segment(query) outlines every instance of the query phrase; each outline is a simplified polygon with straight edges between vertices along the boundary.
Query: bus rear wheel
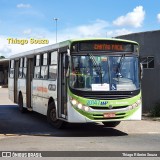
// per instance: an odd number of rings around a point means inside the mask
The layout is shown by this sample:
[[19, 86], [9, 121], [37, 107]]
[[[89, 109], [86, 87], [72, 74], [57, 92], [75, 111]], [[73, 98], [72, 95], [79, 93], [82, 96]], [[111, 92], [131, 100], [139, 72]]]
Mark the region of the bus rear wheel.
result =
[[54, 102], [51, 102], [48, 107], [47, 115], [47, 119], [50, 124], [54, 127], [58, 129], [65, 127], [64, 126], [64, 122], [61, 120], [57, 119], [56, 114], [56, 110]]
[[120, 121], [113, 121], [115, 122], [111, 121], [113, 122], [101, 122], [103, 123], [105, 127], [115, 127], [120, 124]]

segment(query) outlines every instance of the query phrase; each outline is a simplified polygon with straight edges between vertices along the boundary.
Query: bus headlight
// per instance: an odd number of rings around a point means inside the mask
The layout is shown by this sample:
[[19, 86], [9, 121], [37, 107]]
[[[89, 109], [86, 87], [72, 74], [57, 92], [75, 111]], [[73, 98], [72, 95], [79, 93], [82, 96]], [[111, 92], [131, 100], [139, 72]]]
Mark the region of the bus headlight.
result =
[[129, 107], [128, 105], [128, 109], [131, 110], [132, 108], [131, 104]]
[[137, 103], [134, 103], [132, 106], [133, 109], [137, 107], [138, 106]]
[[89, 107], [88, 106], [84, 106], [84, 109], [87, 113], [89, 111]]
[[83, 110], [87, 112], [90, 110], [90, 107], [86, 106], [82, 106], [84, 105], [82, 104], [76, 100], [71, 97], [70, 96], [70, 101], [73, 106], [81, 110]]
[[80, 102], [78, 105], [79, 110], [80, 109], [84, 108], [83, 107], [83, 106]]
[[140, 99], [136, 102], [139, 106], [141, 103], [141, 99]]
[[78, 102], [74, 99], [71, 101], [72, 105], [76, 105], [77, 103]]
[[133, 104], [129, 106], [128, 105], [128, 110], [134, 109], [134, 108], [138, 107], [141, 103], [141, 99], [138, 100], [138, 101]]

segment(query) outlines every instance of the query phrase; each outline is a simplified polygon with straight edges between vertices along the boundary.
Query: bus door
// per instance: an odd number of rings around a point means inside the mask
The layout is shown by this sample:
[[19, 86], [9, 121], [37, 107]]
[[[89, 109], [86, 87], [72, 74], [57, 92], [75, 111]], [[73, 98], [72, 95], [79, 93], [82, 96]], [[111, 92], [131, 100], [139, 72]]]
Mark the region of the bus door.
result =
[[28, 110], [32, 110], [33, 103], [32, 99], [33, 101], [32, 94], [32, 83], [33, 77], [34, 63], [34, 58], [28, 58], [27, 61], [27, 69], [26, 84], [26, 93], [27, 97], [26, 95], [27, 106]]
[[19, 61], [17, 60], [15, 60], [14, 73], [14, 103], [18, 103], [18, 78], [19, 74], [18, 76], [19, 70]]
[[59, 54], [58, 63], [58, 106], [57, 104], [58, 112], [58, 117], [63, 119], [67, 119], [67, 75], [66, 77], [67, 71], [66, 63], [67, 59], [67, 52], [64, 52]]

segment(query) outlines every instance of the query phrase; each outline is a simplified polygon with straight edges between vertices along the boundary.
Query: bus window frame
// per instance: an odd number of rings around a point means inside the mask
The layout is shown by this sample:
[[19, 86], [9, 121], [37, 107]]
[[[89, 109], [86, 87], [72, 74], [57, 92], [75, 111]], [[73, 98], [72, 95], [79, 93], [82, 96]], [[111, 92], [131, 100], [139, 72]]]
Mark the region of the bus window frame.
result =
[[[58, 70], [57, 70], [57, 59], [58, 59], [58, 51], [56, 50], [49, 53], [49, 68], [48, 68], [48, 78], [49, 80], [56, 81], [57, 80], [57, 72]], [[53, 76], [53, 78], [50, 77], [50, 72], [49, 72], [51, 67], [53, 67], [54, 70], [55, 70], [55, 72], [53, 72], [55, 74], [55, 76]], [[56, 54], [57, 59], [55, 61], [52, 61], [52, 54]], [[54, 58], [53, 58], [54, 59]], [[55, 68], [54, 68], [55, 67]]]
[[[44, 79], [44, 80], [47, 80], [48, 79], [48, 70], [50, 70], [48, 69], [49, 67], [48, 67], [48, 58], [49, 56], [48, 56], [48, 53], [44, 53], [40, 56], [41, 57], [41, 64], [40, 67], [41, 69], [40, 69], [40, 79]], [[43, 70], [46, 70], [42, 68], [46, 68], [47, 67], [47, 75], [44, 74], [42, 78], [42, 72]], [[45, 58], [44, 56], [47, 55], [47, 58]], [[47, 62], [44, 64], [45, 61]], [[46, 78], [45, 78], [46, 75]], [[44, 60], [46, 60], [44, 61]], [[45, 71], [44, 72], [45, 72]]]
[[[42, 55], [38, 54], [34, 56], [34, 74], [33, 79], [40, 79], [41, 78], [41, 74], [40, 76], [41, 72], [41, 63], [40, 65], [41, 59], [41, 56]], [[39, 73], [38, 78], [36, 75], [35, 77], [35, 72], [36, 68], [39, 68]], [[38, 57], [40, 57], [38, 60], [39, 60], [39, 64], [37, 64], [37, 56]]]
[[23, 78], [23, 70], [24, 58], [22, 56], [19, 60], [19, 67], [18, 78], [21, 79]]
[[[26, 78], [27, 70], [27, 57], [24, 57], [23, 62], [23, 78], [25, 79]], [[25, 72], [24, 73], [24, 71], [25, 71]]]
[[[14, 62], [15, 62], [13, 58], [11, 61], [10, 59], [10, 67], [9, 74], [9, 78], [14, 78]], [[11, 70], [13, 73], [11, 77]]]

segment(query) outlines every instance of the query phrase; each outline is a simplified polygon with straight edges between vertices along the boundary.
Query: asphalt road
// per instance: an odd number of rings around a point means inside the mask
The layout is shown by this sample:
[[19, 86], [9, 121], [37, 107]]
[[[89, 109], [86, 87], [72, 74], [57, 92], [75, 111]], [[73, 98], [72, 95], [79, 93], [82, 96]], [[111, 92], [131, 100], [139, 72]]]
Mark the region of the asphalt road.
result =
[[[133, 133], [133, 130], [131, 133], [123, 131], [124, 124], [120, 125], [121, 130], [117, 128], [106, 128], [100, 124], [69, 124], [65, 129], [61, 130], [56, 129], [51, 126], [47, 123], [46, 117], [34, 112], [30, 112], [25, 114], [20, 113], [17, 106], [13, 105], [3, 106], [3, 104], [0, 108], [0, 150], [48, 150], [81, 150], [83, 151], [88, 150], [103, 150], [107, 151], [118, 150], [159, 150], [160, 146], [160, 134], [156, 133]], [[129, 123], [128, 121], [123, 123]]]
[[[1, 94], [2, 90], [0, 88], [0, 151], [57, 151], [160, 151], [160, 122], [156, 121], [149, 121], [145, 120], [141, 121], [123, 122], [115, 128], [107, 128], [100, 124], [71, 124], [67, 125], [65, 129], [61, 130], [56, 129], [49, 125], [45, 116], [39, 114], [34, 112], [28, 112], [24, 114], [20, 113], [17, 106], [10, 102], [9, 101], [10, 105], [2, 104]], [[7, 98], [3, 93], [3, 98], [6, 98], [5, 103], [7, 103]]]

